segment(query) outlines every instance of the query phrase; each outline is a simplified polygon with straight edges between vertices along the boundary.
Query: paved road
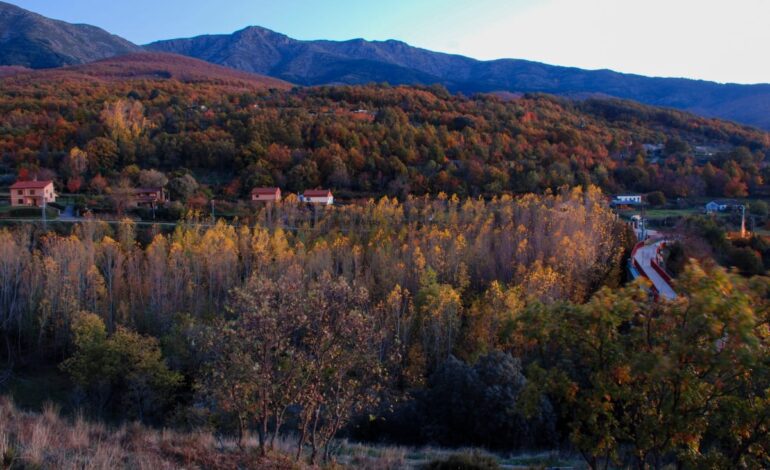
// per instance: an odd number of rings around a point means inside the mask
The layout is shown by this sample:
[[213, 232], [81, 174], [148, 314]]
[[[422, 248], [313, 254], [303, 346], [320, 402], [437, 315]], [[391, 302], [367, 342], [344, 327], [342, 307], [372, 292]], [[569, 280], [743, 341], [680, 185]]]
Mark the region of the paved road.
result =
[[645, 274], [650, 280], [656, 288], [662, 297], [670, 300], [676, 298], [676, 293], [668, 282], [661, 277], [656, 270], [652, 267], [651, 262], [656, 256], [658, 247], [665, 242], [662, 240], [640, 248], [636, 253], [635, 258], [637, 262], [641, 267]]

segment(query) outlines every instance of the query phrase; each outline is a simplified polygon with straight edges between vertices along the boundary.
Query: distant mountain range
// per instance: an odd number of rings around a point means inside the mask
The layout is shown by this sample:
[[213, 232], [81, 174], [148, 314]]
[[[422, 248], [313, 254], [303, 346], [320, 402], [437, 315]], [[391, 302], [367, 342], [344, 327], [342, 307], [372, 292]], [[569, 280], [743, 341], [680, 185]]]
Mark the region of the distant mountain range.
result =
[[[770, 84], [752, 85], [722, 84], [705, 81], [674, 78], [653, 78], [604, 70], [587, 70], [549, 65], [525, 60], [508, 59], [485, 61], [420, 49], [398, 41], [367, 41], [360, 39], [345, 41], [302, 41], [259, 27], [250, 27], [229, 35], [210, 35], [156, 42], [143, 47], [148, 50], [184, 55], [243, 71], [266, 75], [300, 85], [351, 84], [386, 82], [393, 84], [442, 84], [450, 90], [468, 93], [491, 92], [540, 92], [581, 98], [596, 95], [606, 95], [693, 112], [701, 115], [726, 119], [770, 130]], [[0, 64], [37, 68], [45, 68], [82, 63], [141, 50], [138, 46], [93, 26], [75, 25], [49, 19], [0, 1]]]
[[139, 46], [94, 26], [86, 25], [77, 25], [50, 19], [4, 2], [0, 2], [0, 65], [10, 65], [34, 68], [47, 68], [78, 64], [141, 50]]

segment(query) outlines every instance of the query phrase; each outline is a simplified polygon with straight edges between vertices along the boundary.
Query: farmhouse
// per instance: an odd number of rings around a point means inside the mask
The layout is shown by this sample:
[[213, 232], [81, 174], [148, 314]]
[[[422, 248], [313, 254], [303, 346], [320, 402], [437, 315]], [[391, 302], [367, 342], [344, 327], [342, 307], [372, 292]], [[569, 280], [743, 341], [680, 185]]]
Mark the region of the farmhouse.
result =
[[154, 188], [136, 188], [134, 191], [134, 202], [136, 206], [142, 207], [146, 206], [151, 207], [164, 203], [167, 199], [165, 190], [159, 186]]
[[281, 200], [281, 192], [280, 188], [254, 188], [251, 193], [251, 201], [268, 202], [276, 202]]
[[304, 202], [316, 204], [331, 205], [335, 202], [331, 190], [321, 189], [316, 190], [306, 190], [300, 198], [300, 200]]
[[56, 201], [56, 194], [54, 188], [53, 181], [48, 180], [18, 181], [10, 187], [10, 198], [11, 206], [34, 206], [41, 207], [44, 203], [48, 204]]

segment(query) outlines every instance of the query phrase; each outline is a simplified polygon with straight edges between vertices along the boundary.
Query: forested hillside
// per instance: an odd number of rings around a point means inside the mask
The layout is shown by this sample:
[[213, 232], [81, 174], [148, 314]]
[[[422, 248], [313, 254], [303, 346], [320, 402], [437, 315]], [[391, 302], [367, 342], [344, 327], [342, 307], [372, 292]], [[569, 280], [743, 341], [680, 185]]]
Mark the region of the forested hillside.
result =
[[[97, 214], [63, 221], [10, 218], [0, 237], [0, 390], [39, 408], [32, 398], [57, 400], [64, 411], [120, 424], [132, 420], [176, 429], [162, 434], [140, 426], [109, 431], [77, 418], [54, 439], [55, 451], [44, 451], [47, 433], [68, 425], [51, 411], [37, 417], [0, 404], [11, 431], [0, 430], [2, 464], [54, 466], [69, 452], [86, 462], [104, 462], [104, 455], [71, 437], [84, 428], [129, 467], [138, 459], [171, 465], [237, 465], [241, 462], [341, 462], [338, 438], [409, 445], [477, 446], [503, 453], [563, 449], [570, 459], [582, 459], [591, 467], [767, 468], [770, 464], [769, 279], [731, 274], [709, 262], [681, 262], [677, 270], [675, 302], [653, 302], [644, 280], [625, 286], [625, 261], [637, 238], [607, 205], [607, 193], [659, 191], [670, 197], [767, 195], [769, 135], [756, 129], [616, 100], [571, 101], [544, 95], [465, 97], [442, 89], [387, 86], [293, 88], [287, 83], [170, 56], [141, 54], [52, 71], [16, 70], [0, 81], [0, 146], [3, 181], [51, 177], [67, 202]], [[143, 221], [120, 217], [139, 186], [165, 186], [174, 200], [152, 208]], [[308, 205], [291, 193], [321, 186], [335, 190], [335, 205]], [[255, 186], [280, 186], [284, 200], [261, 205], [242, 202]], [[148, 220], [174, 210], [171, 224]], [[242, 209], [215, 220], [227, 206]]]
[[[254, 82], [245, 77], [218, 74], [153, 76], [150, 67], [137, 79], [115, 72], [124, 59], [66, 70], [17, 75], [0, 81], [0, 150], [7, 173], [24, 172], [54, 177], [61, 188], [74, 179], [83, 192], [94, 177], [106, 177], [116, 184], [132, 165], [169, 171], [185, 168], [204, 181], [215, 196], [243, 197], [255, 186], [279, 186], [291, 192], [325, 185], [347, 196], [427, 194], [441, 191], [469, 196], [535, 192], [568, 186], [596, 184], [606, 192], [663, 190], [668, 196], [741, 196], [765, 193], [767, 172], [763, 162], [770, 146], [767, 133], [730, 123], [614, 100], [571, 101], [538, 94], [509, 100], [492, 96], [454, 97], [441, 88], [415, 88], [382, 86], [310, 88], [281, 91], [282, 82]], [[88, 164], [73, 166], [72, 149]], [[659, 146], [654, 153], [643, 145]]]

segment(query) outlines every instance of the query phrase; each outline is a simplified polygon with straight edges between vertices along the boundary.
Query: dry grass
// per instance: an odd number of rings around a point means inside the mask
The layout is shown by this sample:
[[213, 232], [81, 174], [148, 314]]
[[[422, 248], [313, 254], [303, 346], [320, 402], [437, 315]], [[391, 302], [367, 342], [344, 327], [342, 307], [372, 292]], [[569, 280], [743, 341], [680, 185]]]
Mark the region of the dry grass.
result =
[[[18, 410], [9, 398], [0, 397], [0, 468], [83, 469], [106, 469], [125, 468], [150, 470], [184, 468], [228, 469], [233, 468], [256, 469], [302, 469], [289, 456], [279, 450], [264, 459], [258, 457], [254, 439], [250, 438], [246, 450], [239, 450], [234, 442], [217, 440], [208, 432], [183, 433], [170, 430], [153, 430], [138, 424], [129, 424], [113, 429], [98, 423], [89, 423], [80, 414], [69, 420], [60, 416], [58, 408], [51, 405], [45, 407], [42, 413], [29, 413]], [[278, 449], [289, 448], [291, 443], [282, 441]]]

